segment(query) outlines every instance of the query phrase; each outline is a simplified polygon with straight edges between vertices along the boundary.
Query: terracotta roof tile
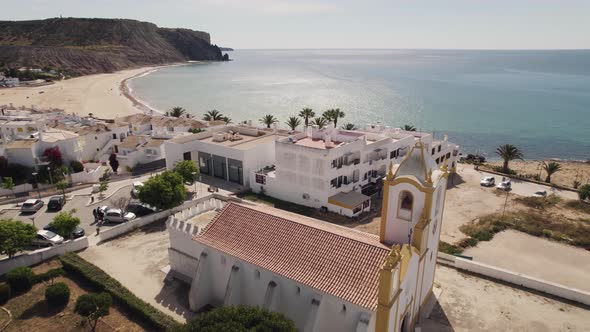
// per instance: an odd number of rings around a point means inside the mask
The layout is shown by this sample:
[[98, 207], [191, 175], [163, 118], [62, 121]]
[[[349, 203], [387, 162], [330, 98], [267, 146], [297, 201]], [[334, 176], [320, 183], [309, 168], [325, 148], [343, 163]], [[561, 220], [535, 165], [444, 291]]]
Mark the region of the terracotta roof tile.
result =
[[271, 208], [249, 207], [234, 203], [228, 203], [222, 210], [194, 240], [277, 274], [365, 308], [375, 310], [377, 306], [378, 272], [390, 250], [387, 246], [381, 244], [376, 236]]

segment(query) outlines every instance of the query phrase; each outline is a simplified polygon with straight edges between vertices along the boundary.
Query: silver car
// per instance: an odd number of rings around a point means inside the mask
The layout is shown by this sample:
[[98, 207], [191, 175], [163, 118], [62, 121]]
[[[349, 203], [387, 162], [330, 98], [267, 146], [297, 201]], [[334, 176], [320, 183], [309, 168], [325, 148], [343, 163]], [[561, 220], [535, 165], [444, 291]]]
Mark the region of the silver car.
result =
[[38, 199], [29, 199], [25, 201], [21, 207], [20, 211], [22, 212], [29, 213], [34, 213], [36, 212], [43, 207], [44, 203], [44, 202]]
[[33, 245], [44, 246], [51, 246], [63, 243], [64, 239], [62, 236], [55, 234], [55, 233], [48, 230], [38, 230], [36, 236], [32, 242]]
[[125, 213], [120, 209], [109, 209], [106, 213], [104, 217], [104, 221], [107, 222], [123, 223], [136, 218], [136, 214], [129, 212]]

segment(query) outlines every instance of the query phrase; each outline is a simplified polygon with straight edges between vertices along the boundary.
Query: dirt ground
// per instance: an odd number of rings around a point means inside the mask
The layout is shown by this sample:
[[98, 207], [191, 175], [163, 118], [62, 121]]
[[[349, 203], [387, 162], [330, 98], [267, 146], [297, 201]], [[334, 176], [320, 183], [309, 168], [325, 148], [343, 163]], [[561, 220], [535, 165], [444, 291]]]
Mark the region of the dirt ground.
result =
[[[582, 183], [590, 183], [590, 162], [562, 161], [558, 161], [562, 168], [551, 177], [552, 183], [568, 187], [573, 187], [573, 181], [576, 180]], [[514, 161], [510, 162], [509, 167], [518, 173], [536, 175], [540, 174], [540, 178], [544, 181], [547, 174], [541, 168], [542, 161], [534, 160], [528, 161]], [[497, 166], [502, 166], [502, 161], [496, 161], [488, 163], [489, 164]]]
[[90, 247], [78, 255], [94, 264], [120, 282], [137, 296], [181, 322], [194, 316], [188, 309], [188, 286], [178, 281], [166, 279], [166, 273], [161, 270], [169, 265], [168, 260], [169, 236], [163, 220], [111, 241], [95, 246]]
[[588, 308], [582, 308], [488, 280], [459, 272], [454, 269], [438, 265], [435, 277], [435, 287], [443, 290], [437, 298], [438, 302], [431, 313], [429, 319], [422, 321], [422, 331], [519, 331], [543, 332], [556, 331], [590, 331], [590, 316]]
[[590, 253], [583, 249], [548, 240], [512, 230], [509, 230], [496, 234], [492, 240], [479, 242], [477, 247], [467, 249], [462, 254], [472, 256], [476, 261], [558, 283], [590, 292], [590, 286], [588, 274], [590, 270]]
[[[44, 295], [46, 287], [44, 283], [37, 284], [29, 291], [8, 301], [4, 307], [11, 311], [13, 319], [4, 331], [12, 331], [16, 332], [25, 331], [46, 332], [61, 331], [89, 331], [82, 317], [73, 312], [76, 300], [81, 295], [93, 291], [84, 281], [66, 276], [57, 278], [54, 282], [64, 282], [70, 287], [70, 300], [66, 307], [62, 310], [48, 307]], [[109, 315], [100, 319], [97, 328], [97, 332], [126, 331], [135, 332], [146, 331], [142, 326], [128, 319], [117, 306], [113, 305], [110, 309]], [[54, 260], [34, 268], [35, 273], [41, 273], [51, 268], [59, 267], [60, 263]]]

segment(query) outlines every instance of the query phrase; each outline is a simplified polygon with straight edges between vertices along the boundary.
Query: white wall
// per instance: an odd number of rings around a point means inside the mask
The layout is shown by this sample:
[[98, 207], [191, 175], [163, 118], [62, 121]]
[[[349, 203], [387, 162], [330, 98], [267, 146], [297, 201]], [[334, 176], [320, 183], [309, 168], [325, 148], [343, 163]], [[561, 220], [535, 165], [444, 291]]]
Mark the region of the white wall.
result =
[[[394, 186], [390, 186], [389, 193], [389, 201], [385, 203], [388, 207], [387, 209], [388, 213], [387, 215], [385, 237], [387, 243], [408, 243], [408, 232], [410, 228], [414, 228], [420, 217], [425, 203], [425, 194], [412, 185], [407, 183], [401, 183]], [[398, 218], [398, 211], [400, 195], [402, 191], [409, 191], [413, 196], [413, 201], [412, 220], [410, 221]]]
[[81, 238], [66, 242], [60, 245], [50, 247], [41, 249], [31, 252], [24, 253], [18, 256], [4, 259], [0, 261], [0, 276], [17, 267], [29, 266], [34, 265], [54, 257], [62, 255], [68, 252], [79, 251], [88, 247], [89, 244], [87, 236]]

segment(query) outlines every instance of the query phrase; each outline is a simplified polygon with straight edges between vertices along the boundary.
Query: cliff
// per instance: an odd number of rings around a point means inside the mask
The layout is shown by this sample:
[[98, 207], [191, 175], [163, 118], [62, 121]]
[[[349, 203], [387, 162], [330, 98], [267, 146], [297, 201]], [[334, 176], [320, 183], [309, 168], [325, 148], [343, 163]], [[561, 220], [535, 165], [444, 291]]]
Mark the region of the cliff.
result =
[[124, 19], [53, 18], [44, 20], [28, 21], [0, 21], [0, 65], [13, 68], [18, 68], [23, 66], [37, 68], [50, 68], [64, 71], [71, 75], [80, 75], [109, 72], [138, 66], [153, 65], [192, 60], [207, 60], [222, 61], [223, 57], [221, 50], [216, 46], [210, 44], [210, 35], [205, 32], [182, 29], [174, 29], [160, 28], [151, 23]]

